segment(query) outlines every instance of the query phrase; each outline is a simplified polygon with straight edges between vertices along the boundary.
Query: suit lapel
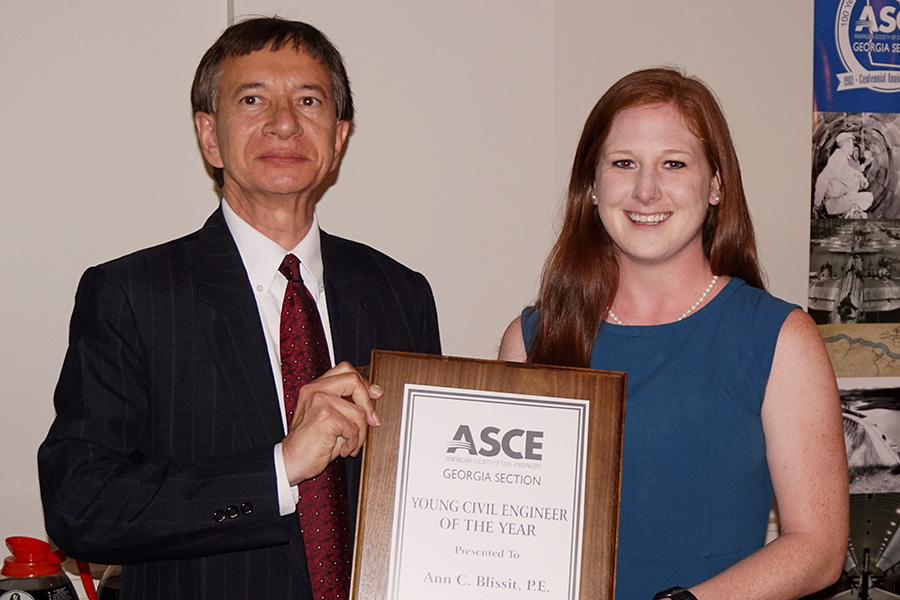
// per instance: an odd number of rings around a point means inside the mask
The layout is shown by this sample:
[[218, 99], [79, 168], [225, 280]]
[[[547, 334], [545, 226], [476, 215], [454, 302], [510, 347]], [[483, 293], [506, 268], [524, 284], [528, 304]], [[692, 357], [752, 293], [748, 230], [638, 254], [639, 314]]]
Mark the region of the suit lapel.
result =
[[[321, 240], [325, 287], [335, 360], [339, 362], [345, 360], [358, 367], [370, 364], [372, 349], [376, 347], [377, 338], [375, 320], [367, 306], [374, 293], [370, 275], [354, 254], [346, 250], [346, 242], [321, 231]], [[360, 486], [361, 454], [356, 457], [348, 457], [344, 462], [346, 477], [351, 530], [355, 530]]]
[[[201, 264], [200, 298], [220, 314], [209, 328], [208, 339], [218, 363], [234, 414], [246, 433], [251, 445], [279, 443], [285, 436], [266, 343], [255, 298], [240, 255], [220, 208], [208, 220], [200, 232]], [[296, 515], [292, 515], [290, 542], [282, 547], [289, 566], [305, 596], [311, 599], [304, 544]]]
[[283, 439], [283, 429], [270, 361], [255, 299], [241, 258], [219, 208], [208, 220], [200, 232], [201, 272], [200, 298], [220, 314], [208, 329], [208, 342], [216, 359], [235, 417], [246, 433], [250, 445], [275, 443]]
[[376, 343], [376, 325], [374, 319], [366, 306], [367, 301], [373, 293], [370, 277], [356, 257], [342, 248], [339, 240], [323, 231], [321, 237], [325, 289], [328, 306], [328, 312], [336, 362], [347, 360], [355, 366], [369, 365], [370, 354]]

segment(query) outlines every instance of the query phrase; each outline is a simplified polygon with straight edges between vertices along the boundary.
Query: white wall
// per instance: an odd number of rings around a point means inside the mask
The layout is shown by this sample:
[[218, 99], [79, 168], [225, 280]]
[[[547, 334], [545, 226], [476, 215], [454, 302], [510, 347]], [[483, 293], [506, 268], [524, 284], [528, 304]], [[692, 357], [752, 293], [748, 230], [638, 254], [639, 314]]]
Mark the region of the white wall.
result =
[[0, 281], [0, 439], [0, 539], [13, 535], [44, 536], [34, 456], [54, 416], [50, 398], [61, 366], [77, 280], [85, 267], [194, 229], [215, 206], [215, 198], [193, 138], [188, 92], [197, 60], [226, 24], [226, 10], [221, 0], [159, 0], [137, 3], [108, 0], [63, 1], [1, 0], [0, 7], [0, 180], [2, 203], [0, 235], [4, 259]]
[[[338, 180], [320, 205], [320, 219], [327, 230], [372, 244], [427, 275], [435, 290], [447, 354], [492, 358], [502, 329], [534, 295], [541, 263], [555, 232], [554, 225], [574, 146], [587, 113], [602, 91], [620, 76], [638, 67], [678, 62], [716, 89], [730, 118], [772, 291], [792, 301], [806, 302], [812, 67], [812, 0], [779, 3], [774, 0], [617, 3], [582, 0], [509, 0], [438, 2], [408, 0], [320, 2], [233, 0], [234, 13], [280, 14], [309, 21], [326, 31], [346, 57], [358, 107], [358, 118]], [[200, 55], [226, 25], [229, 0], [157, 0], [153, 2], [1, 0], [0, 19], [0, 178], [4, 199], [0, 235], [6, 258], [0, 283], [0, 402], [3, 449], [0, 472], [0, 535], [43, 535], [34, 454], [52, 419], [51, 396], [65, 348], [67, 324], [78, 277], [87, 266], [196, 229], [216, 203], [193, 138], [187, 90]]]

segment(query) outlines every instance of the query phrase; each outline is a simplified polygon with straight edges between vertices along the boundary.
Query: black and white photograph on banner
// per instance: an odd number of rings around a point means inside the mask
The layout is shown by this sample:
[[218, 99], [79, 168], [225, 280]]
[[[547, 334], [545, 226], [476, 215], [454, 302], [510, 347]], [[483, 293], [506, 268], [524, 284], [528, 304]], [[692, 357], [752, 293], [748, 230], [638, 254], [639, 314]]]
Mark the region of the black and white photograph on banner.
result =
[[811, 223], [809, 287], [808, 311], [817, 324], [900, 323], [900, 220], [871, 220], [813, 219]]
[[824, 590], [803, 599], [805, 600], [881, 600], [899, 598], [900, 586], [900, 513], [900, 435], [900, 377], [852, 377], [837, 379], [840, 390], [850, 485], [850, 521], [848, 545], [845, 566], [838, 581]]
[[843, 378], [838, 380], [841, 398], [851, 494], [882, 493], [900, 493], [900, 403], [900, 378]]
[[844, 570], [839, 581], [832, 589], [841, 591], [829, 596], [815, 596], [816, 600], [828, 598], [835, 600], [883, 600], [900, 598], [900, 542], [900, 537], [897, 533], [900, 520], [900, 493], [850, 494], [850, 530], [847, 556]]
[[812, 218], [817, 219], [900, 219], [900, 113], [866, 113], [814, 112], [812, 180]]

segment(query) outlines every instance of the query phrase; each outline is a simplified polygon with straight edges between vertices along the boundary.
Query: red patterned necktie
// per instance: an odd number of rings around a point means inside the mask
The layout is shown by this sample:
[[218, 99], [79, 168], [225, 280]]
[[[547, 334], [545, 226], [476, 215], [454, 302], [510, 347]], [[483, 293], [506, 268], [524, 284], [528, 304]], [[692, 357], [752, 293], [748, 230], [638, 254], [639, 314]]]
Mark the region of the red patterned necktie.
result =
[[[349, 597], [351, 558], [348, 511], [342, 461], [336, 459], [318, 477], [299, 483], [299, 500], [297, 509], [303, 535], [313, 593], [316, 600], [343, 600]], [[299, 270], [300, 260], [292, 254], [287, 254], [278, 270], [289, 280], [283, 302], [280, 329], [280, 347], [284, 400], [288, 425], [292, 422], [300, 388], [324, 373], [330, 366], [327, 344], [317, 307], [304, 284]]]

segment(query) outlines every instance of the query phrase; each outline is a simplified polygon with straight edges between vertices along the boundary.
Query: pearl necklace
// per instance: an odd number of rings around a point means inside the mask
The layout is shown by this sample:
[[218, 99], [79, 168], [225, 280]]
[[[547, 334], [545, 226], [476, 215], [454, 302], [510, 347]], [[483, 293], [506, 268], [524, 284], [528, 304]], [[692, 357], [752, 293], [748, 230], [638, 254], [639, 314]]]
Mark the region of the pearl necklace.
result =
[[[694, 304], [681, 315], [676, 321], [680, 321], [682, 320], [694, 312], [702, 303], [707, 296], [711, 291], [719, 278], [716, 274], [712, 279], [706, 288]], [[610, 309], [608, 313], [610, 319], [618, 325], [624, 326], [626, 324]]]

